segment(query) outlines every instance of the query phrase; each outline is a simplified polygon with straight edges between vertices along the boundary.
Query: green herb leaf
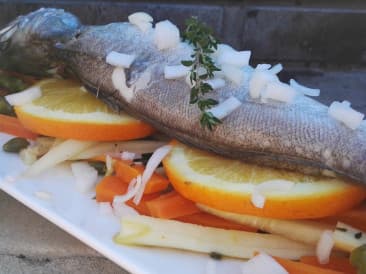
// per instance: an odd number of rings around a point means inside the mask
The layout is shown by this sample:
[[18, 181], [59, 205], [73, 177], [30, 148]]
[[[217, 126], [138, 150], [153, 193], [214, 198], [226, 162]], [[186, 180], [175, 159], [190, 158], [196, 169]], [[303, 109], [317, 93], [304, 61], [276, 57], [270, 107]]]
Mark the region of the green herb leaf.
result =
[[[200, 122], [202, 127], [211, 130], [218, 124], [222, 122], [210, 112], [205, 111], [218, 104], [216, 100], [210, 98], [206, 98], [203, 96], [214, 89], [205, 81], [214, 77], [214, 71], [221, 71], [215, 64], [209, 54], [213, 53], [217, 48], [218, 41], [212, 34], [212, 30], [202, 23], [198, 21], [196, 17], [191, 17], [186, 22], [186, 29], [183, 34], [183, 40], [186, 41], [194, 46], [194, 52], [191, 56], [192, 60], [187, 60], [181, 61], [182, 65], [191, 67], [190, 74], [190, 81], [192, 85], [190, 97], [190, 104], [197, 104], [199, 109], [202, 111]], [[204, 71], [203, 75], [201, 71]]]

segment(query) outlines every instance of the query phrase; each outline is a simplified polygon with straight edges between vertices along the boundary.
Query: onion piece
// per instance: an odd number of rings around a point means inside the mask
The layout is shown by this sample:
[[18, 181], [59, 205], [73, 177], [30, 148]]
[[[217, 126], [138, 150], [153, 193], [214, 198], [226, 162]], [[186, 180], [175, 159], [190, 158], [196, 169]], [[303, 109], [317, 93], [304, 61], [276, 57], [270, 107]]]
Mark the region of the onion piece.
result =
[[130, 182], [126, 193], [122, 195], [115, 196], [113, 202], [118, 203], [123, 203], [131, 199], [132, 198], [140, 191], [142, 183], [142, 179], [141, 175], [138, 175], [137, 178], [132, 179], [131, 182]]
[[317, 89], [309, 88], [299, 84], [298, 82], [293, 79], [290, 79], [290, 86], [294, 88], [297, 91], [305, 95], [310, 96], [319, 96], [320, 94], [320, 89]]
[[6, 94], [5, 98], [10, 105], [14, 106], [18, 106], [23, 105], [32, 101], [42, 96], [42, 94], [41, 90], [39, 86], [34, 86], [19, 92], [13, 94], [7, 95]]
[[333, 232], [330, 230], [325, 230], [322, 234], [317, 244], [316, 249], [316, 253], [318, 261], [321, 264], [326, 264], [329, 262], [329, 258], [333, 247], [334, 245]]
[[122, 152], [120, 156], [121, 160], [129, 161], [133, 161], [136, 157], [136, 153], [125, 151], [123, 152]]
[[111, 65], [118, 67], [127, 68], [129, 68], [135, 59], [137, 57], [134, 55], [126, 54], [117, 52], [115, 51], [111, 51], [106, 57], [106, 62]]
[[354, 130], [360, 126], [363, 120], [364, 116], [365, 115], [351, 108], [349, 102], [345, 101], [341, 102], [343, 103], [337, 102], [333, 102], [330, 106], [328, 110], [328, 115], [341, 122], [348, 127]]
[[230, 45], [224, 44], [223, 45], [222, 43], [217, 45], [217, 49], [210, 55], [215, 59], [217, 59], [224, 53], [222, 52], [229, 51], [235, 51], [235, 49], [233, 49]]
[[239, 85], [243, 82], [244, 78], [244, 72], [238, 67], [231, 65], [226, 64], [222, 65], [221, 69], [225, 77], [232, 82], [237, 85]]
[[278, 74], [281, 70], [282, 72], [283, 68], [282, 64], [278, 63], [280, 64], [278, 64], [274, 66], [270, 69], [269, 68], [269, 72], [273, 73], [274, 74]]
[[178, 79], [187, 76], [187, 75], [189, 72], [190, 68], [186, 66], [181, 65], [178, 65], [174, 66], [165, 66], [164, 69], [164, 75], [165, 79]]
[[149, 181], [155, 170], [170, 151], [171, 151], [172, 147], [171, 145], [166, 145], [161, 147], [154, 151], [154, 152], [150, 158], [147, 163], [144, 171], [142, 175], [142, 182], [140, 187], [133, 200], [134, 204], [139, 204], [141, 200], [145, 188], [148, 181]]
[[251, 202], [255, 207], [259, 208], [263, 208], [265, 204], [266, 198], [263, 194], [261, 194], [255, 187], [254, 190], [252, 192], [251, 198]]
[[217, 89], [221, 88], [225, 86], [225, 80], [220, 78], [212, 78], [214, 79], [209, 79], [204, 82], [208, 84], [215, 90], [216, 89]]
[[269, 70], [271, 67], [271, 65], [269, 64], [258, 64], [255, 69], [258, 70]]
[[237, 97], [231, 96], [229, 98], [217, 105], [213, 107], [208, 110], [210, 112], [217, 118], [221, 120], [222, 119], [229, 115], [234, 111], [240, 106], [243, 104], [236, 98]]
[[153, 18], [148, 14], [144, 12], [136, 12], [128, 16], [128, 19], [130, 23], [138, 27], [141, 31], [145, 32], [150, 29], [152, 28], [152, 26]]
[[280, 82], [269, 82], [263, 92], [262, 91], [261, 96], [264, 100], [269, 99], [270, 99], [282, 102], [289, 103], [293, 101], [296, 95], [296, 93], [295, 89], [294, 89], [288, 85]]
[[94, 187], [97, 181], [98, 177], [98, 173], [96, 169], [95, 169], [85, 162], [75, 162], [71, 164], [71, 169], [73, 174], [75, 178], [76, 186], [77, 190], [82, 193], [86, 193], [92, 190]]
[[117, 202], [113, 202], [112, 204], [113, 210], [114, 215], [119, 218], [121, 218], [127, 216], [136, 216], [140, 215], [136, 210], [129, 206], [124, 203]]
[[242, 265], [242, 274], [275, 274], [288, 274], [288, 272], [274, 259], [270, 256], [264, 253], [260, 253], [251, 259], [246, 262], [245, 261]]
[[251, 55], [251, 51], [240, 51], [232, 50], [226, 49], [228, 50], [223, 50], [223, 51], [218, 57], [218, 63], [221, 64], [227, 64], [239, 67], [242, 67], [249, 64], [249, 62]]
[[168, 49], [176, 47], [179, 44], [180, 40], [180, 36], [179, 29], [173, 24], [168, 20], [163, 21], [159, 22], [155, 25], [154, 37], [154, 41], [160, 51], [161, 50]]
[[268, 83], [277, 82], [279, 81], [278, 77], [267, 70], [259, 69], [256, 68], [249, 82], [249, 93], [252, 99], [253, 98], [258, 98], [260, 97], [263, 90], [264, 90]]

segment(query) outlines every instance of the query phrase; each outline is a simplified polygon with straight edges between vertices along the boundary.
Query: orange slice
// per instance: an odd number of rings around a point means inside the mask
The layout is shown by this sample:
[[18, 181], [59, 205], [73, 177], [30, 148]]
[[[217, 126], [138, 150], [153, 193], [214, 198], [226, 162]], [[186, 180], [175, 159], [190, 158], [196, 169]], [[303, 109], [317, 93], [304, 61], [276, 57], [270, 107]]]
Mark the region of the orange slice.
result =
[[[318, 218], [333, 215], [351, 208], [360, 203], [366, 196], [366, 189], [338, 178], [307, 176], [299, 173], [258, 166], [241, 162], [236, 160], [228, 159], [205, 152], [174, 142], [174, 146], [171, 152], [164, 160], [165, 171], [175, 189], [187, 199], [218, 209], [230, 212], [276, 218], [295, 219]], [[294, 182], [293, 186], [288, 191], [273, 190], [265, 193], [265, 203], [263, 208], [255, 207], [251, 202], [253, 192], [258, 184], [273, 180], [284, 180]]]
[[40, 86], [42, 93], [41, 97], [21, 106], [15, 107], [16, 113], [21, 123], [27, 128], [35, 132], [43, 135], [67, 139], [73, 139], [97, 141], [103, 141], [126, 140], [140, 138], [148, 136], [154, 131], [152, 127], [124, 113], [118, 114], [109, 109], [109, 107], [85, 90], [80, 83], [71, 80], [49, 79], [36, 84]]

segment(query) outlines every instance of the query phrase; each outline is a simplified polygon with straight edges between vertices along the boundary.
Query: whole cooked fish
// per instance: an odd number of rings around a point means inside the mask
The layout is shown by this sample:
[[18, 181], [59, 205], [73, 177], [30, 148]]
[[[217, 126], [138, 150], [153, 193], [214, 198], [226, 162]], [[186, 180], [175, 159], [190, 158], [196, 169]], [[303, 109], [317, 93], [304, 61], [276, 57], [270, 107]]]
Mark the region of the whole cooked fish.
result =
[[[189, 60], [193, 48], [186, 43], [180, 43], [174, 48], [160, 51], [154, 43], [153, 30], [145, 32], [130, 23], [114, 23], [102, 26], [83, 26], [75, 16], [62, 10], [54, 9], [41, 9], [27, 15], [19, 17], [0, 31], [0, 67], [38, 75], [45, 75], [50, 69], [61, 66], [74, 73], [85, 85], [92, 92], [116, 110], [123, 110], [151, 124], [159, 130], [185, 143], [226, 156], [281, 168], [294, 169], [312, 173], [330, 170], [366, 184], [366, 127], [364, 123], [356, 130], [352, 130], [329, 116], [327, 106], [304, 96], [297, 96], [292, 103], [284, 103], [272, 101], [263, 103], [261, 99], [252, 99], [248, 91], [249, 76], [240, 85], [228, 84], [210, 93], [210, 97], [221, 101], [233, 95], [243, 104], [211, 131], [202, 128], [199, 121], [200, 113], [196, 105], [189, 105], [190, 88], [184, 79], [170, 80], [164, 78], [164, 66], [169, 65], [178, 65], [183, 60]], [[106, 56], [113, 51], [137, 56], [130, 69], [117, 68], [106, 63]]]

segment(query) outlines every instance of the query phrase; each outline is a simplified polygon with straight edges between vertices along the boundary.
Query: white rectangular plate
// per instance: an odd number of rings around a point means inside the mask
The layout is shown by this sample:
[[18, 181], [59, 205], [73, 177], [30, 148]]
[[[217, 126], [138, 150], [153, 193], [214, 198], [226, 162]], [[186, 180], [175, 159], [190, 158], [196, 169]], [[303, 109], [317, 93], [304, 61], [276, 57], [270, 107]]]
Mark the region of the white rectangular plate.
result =
[[[240, 273], [240, 260], [226, 259], [218, 262], [210, 259], [208, 255], [181, 251], [170, 249], [124, 246], [118, 245], [113, 242], [113, 237], [119, 230], [120, 225], [118, 219], [112, 215], [101, 214], [94, 198], [95, 193], [82, 194], [77, 191], [73, 183], [73, 178], [69, 167], [65, 165], [50, 170], [35, 178], [18, 179], [12, 183], [11, 178], [15, 178], [26, 168], [19, 158], [17, 154], [6, 153], [0, 150], [0, 188], [7, 193], [42, 216], [127, 270], [133, 273], [170, 274], [199, 274], [210, 273], [214, 263], [215, 273]], [[36, 197], [35, 192], [46, 192], [51, 194], [51, 199], [46, 200]], [[12, 136], [0, 133], [0, 145], [4, 144]]]

